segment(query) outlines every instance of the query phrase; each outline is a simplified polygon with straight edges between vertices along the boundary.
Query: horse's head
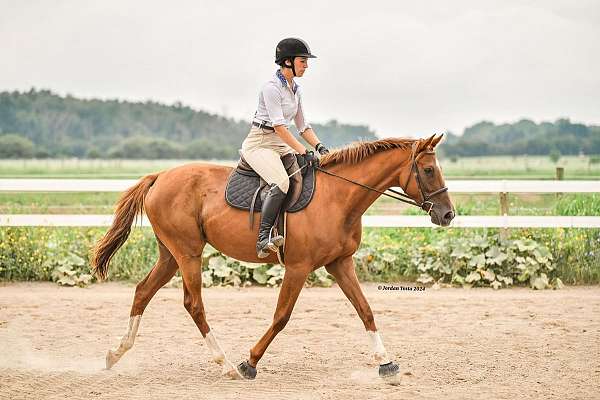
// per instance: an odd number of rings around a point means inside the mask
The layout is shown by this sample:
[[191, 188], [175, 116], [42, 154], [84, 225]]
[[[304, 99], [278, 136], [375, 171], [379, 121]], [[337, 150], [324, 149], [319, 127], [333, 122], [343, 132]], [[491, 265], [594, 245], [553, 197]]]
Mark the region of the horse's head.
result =
[[439, 143], [443, 136], [442, 134], [438, 138], [434, 135], [427, 139], [422, 139], [415, 142], [412, 148], [408, 162], [402, 169], [399, 179], [400, 186], [408, 196], [417, 203], [420, 204], [422, 209], [430, 215], [432, 223], [443, 226], [448, 226], [455, 216], [455, 209], [448, 194], [443, 177], [441, 168], [436, 158], [434, 147]]

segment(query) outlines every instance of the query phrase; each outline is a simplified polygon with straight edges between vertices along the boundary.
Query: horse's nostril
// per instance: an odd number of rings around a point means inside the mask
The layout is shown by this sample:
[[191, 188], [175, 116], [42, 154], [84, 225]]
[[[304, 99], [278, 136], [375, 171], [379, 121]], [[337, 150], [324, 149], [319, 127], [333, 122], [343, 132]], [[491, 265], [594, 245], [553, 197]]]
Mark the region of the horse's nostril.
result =
[[454, 213], [451, 211], [447, 212], [444, 216], [444, 219], [448, 221], [452, 220], [454, 217]]

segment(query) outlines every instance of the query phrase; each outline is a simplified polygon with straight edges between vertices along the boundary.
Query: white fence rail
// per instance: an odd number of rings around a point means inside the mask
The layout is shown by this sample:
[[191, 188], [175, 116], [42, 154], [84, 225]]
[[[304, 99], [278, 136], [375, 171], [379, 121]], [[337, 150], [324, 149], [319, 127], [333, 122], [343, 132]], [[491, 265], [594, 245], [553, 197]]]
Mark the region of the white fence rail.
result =
[[[574, 181], [493, 180], [452, 180], [446, 182], [451, 193], [591, 193], [600, 192], [600, 180]], [[556, 227], [579, 228], [600, 228], [600, 216], [457, 216], [450, 226], [463, 228], [476, 227], [518, 228], [527, 227], [547, 228]], [[139, 181], [137, 180], [99, 179], [0, 179], [0, 192], [122, 192]], [[0, 216], [0, 226], [111, 226], [113, 215], [96, 215], [6, 214]], [[427, 216], [389, 216], [363, 216], [362, 222], [364, 227], [435, 227]], [[141, 220], [141, 227], [150, 227], [149, 222], [145, 216]]]

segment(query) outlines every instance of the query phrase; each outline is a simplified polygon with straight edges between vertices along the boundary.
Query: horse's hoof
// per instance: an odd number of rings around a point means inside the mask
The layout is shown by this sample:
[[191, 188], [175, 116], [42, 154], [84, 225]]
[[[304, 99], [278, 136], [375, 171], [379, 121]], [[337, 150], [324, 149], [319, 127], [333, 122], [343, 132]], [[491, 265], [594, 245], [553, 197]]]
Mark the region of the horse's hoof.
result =
[[251, 366], [247, 361], [243, 361], [238, 365], [237, 369], [241, 376], [242, 375], [244, 378], [249, 379], [255, 379], [257, 373], [256, 368]]
[[106, 368], [107, 370], [112, 368], [112, 366], [114, 366], [119, 359], [119, 358], [115, 356], [111, 350], [108, 350], [105, 360], [106, 364]]
[[224, 355], [220, 354], [220, 355], [213, 356], [212, 361], [219, 365], [223, 365], [224, 363]]
[[385, 364], [381, 364], [379, 367], [379, 376], [383, 378], [385, 378], [393, 376], [398, 374], [399, 372], [399, 366], [395, 363], [391, 361]]
[[225, 358], [223, 364], [222, 375], [234, 380], [240, 380], [245, 378], [238, 372], [238, 369]]

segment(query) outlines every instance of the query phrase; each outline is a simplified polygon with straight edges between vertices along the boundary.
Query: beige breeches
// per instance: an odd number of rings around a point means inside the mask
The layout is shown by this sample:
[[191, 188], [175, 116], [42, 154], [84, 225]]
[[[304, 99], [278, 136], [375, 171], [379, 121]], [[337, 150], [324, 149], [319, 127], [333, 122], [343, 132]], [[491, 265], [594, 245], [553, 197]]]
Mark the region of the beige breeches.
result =
[[286, 194], [289, 188], [289, 178], [281, 160], [281, 156], [290, 153], [297, 153], [294, 149], [287, 144], [274, 132], [264, 133], [263, 130], [253, 126], [247, 137], [243, 142], [239, 152], [255, 171], [269, 184], [276, 184]]

